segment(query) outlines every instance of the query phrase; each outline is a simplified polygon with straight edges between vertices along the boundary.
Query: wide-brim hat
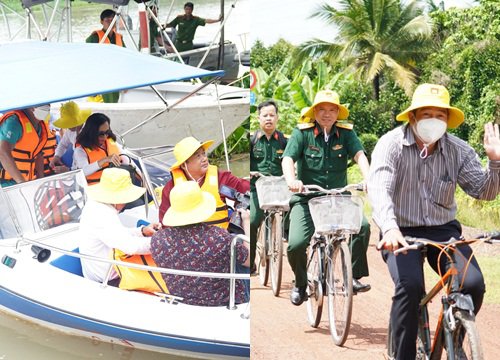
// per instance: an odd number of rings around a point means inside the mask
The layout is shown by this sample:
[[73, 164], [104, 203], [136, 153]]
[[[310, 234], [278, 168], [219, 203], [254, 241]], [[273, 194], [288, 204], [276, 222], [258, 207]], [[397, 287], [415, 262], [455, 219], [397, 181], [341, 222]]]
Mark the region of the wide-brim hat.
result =
[[450, 106], [450, 96], [448, 91], [444, 86], [432, 84], [421, 84], [416, 88], [412, 98], [411, 105], [404, 111], [397, 115], [396, 119], [399, 121], [409, 121], [409, 113], [419, 108], [428, 107], [435, 107], [448, 109], [448, 120], [447, 124], [448, 128], [457, 128], [464, 120], [464, 113], [458, 108]]
[[79, 126], [85, 123], [85, 122], [91, 114], [91, 109], [80, 110], [79, 106], [75, 102], [71, 101], [66, 103], [61, 106], [60, 111], [61, 116], [58, 120], [54, 121], [53, 125], [59, 128], [67, 129]]
[[163, 218], [162, 223], [167, 226], [181, 226], [200, 223], [211, 217], [216, 212], [216, 201], [213, 195], [207, 192], [201, 190], [197, 182], [191, 181], [182, 181], [174, 186], [170, 193], [170, 199], [171, 205], [166, 212]]
[[349, 115], [349, 111], [344, 105], [340, 104], [339, 96], [337, 92], [330, 90], [324, 90], [318, 92], [315, 97], [313, 105], [309, 109], [304, 115], [304, 117], [308, 117], [315, 120], [314, 110], [317, 105], [321, 103], [328, 103], [336, 105], [339, 107], [339, 111], [337, 119], [342, 120], [347, 119]]
[[103, 170], [102, 175], [98, 184], [87, 187], [87, 194], [92, 200], [103, 203], [112, 204], [127, 204], [137, 199], [145, 193], [146, 189], [132, 184], [130, 174], [127, 170], [118, 168], [107, 168]]
[[206, 151], [214, 142], [213, 140], [209, 140], [202, 143], [193, 137], [186, 137], [180, 141], [175, 145], [173, 153], [176, 159], [176, 163], [171, 166], [171, 171], [178, 168], [201, 147]]

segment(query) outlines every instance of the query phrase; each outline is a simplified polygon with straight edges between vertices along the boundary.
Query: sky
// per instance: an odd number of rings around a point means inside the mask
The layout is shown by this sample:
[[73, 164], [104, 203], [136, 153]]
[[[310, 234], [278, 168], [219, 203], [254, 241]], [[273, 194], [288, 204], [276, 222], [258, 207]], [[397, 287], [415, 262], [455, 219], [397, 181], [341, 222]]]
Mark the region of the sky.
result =
[[[297, 45], [312, 38], [318, 38], [325, 40], [332, 41], [336, 34], [333, 26], [329, 25], [318, 19], [309, 17], [326, 0], [251, 0], [251, 10], [252, 16], [250, 22], [250, 44], [252, 44], [258, 39], [268, 46], [274, 44], [278, 39], [283, 38], [295, 45]], [[452, 7], [469, 7], [474, 2], [471, 0], [444, 0], [445, 9]]]

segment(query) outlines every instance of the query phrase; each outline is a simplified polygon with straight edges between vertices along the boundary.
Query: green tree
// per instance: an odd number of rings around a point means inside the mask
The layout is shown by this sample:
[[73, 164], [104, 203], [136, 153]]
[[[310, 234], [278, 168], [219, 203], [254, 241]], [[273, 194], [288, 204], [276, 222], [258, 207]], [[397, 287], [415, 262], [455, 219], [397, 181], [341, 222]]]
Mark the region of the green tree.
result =
[[372, 84], [373, 90], [373, 98], [379, 101], [381, 82], [385, 73], [391, 79], [409, 95], [415, 83], [418, 72], [416, 64], [427, 56], [432, 44], [432, 26], [428, 17], [423, 14], [423, 10], [416, 1], [376, 0], [340, 0], [337, 7], [324, 3], [313, 16], [320, 18], [337, 27], [338, 33], [333, 42], [314, 39], [304, 43], [301, 47], [301, 56], [321, 56], [332, 62], [342, 61], [361, 79]]

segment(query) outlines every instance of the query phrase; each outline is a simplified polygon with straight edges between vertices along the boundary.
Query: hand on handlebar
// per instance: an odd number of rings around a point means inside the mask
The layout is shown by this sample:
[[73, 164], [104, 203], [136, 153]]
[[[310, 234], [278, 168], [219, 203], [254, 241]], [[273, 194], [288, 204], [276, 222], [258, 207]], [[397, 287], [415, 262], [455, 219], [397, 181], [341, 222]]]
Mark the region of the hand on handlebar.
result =
[[[398, 249], [401, 245], [404, 247], [409, 246], [399, 229], [391, 229], [385, 233], [381, 241], [377, 245], [378, 250], [384, 249], [393, 252]], [[403, 253], [406, 254], [406, 252]]]
[[301, 180], [292, 180], [294, 181], [287, 182], [287, 184], [291, 192], [302, 192], [304, 188], [304, 186]]

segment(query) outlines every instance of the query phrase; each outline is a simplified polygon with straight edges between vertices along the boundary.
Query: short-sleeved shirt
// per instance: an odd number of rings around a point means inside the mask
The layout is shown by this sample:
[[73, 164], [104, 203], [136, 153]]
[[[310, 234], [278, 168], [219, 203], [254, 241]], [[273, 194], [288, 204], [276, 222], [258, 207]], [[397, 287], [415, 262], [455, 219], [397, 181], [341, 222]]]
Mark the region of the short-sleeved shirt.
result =
[[256, 171], [266, 175], [279, 176], [283, 175], [281, 164], [281, 162], [286, 144], [279, 140], [280, 136], [277, 130], [269, 138], [262, 132], [258, 132], [256, 135], [256, 140], [252, 147], [252, 150], [250, 154], [250, 171]]
[[194, 47], [192, 43], [195, 35], [196, 30], [198, 26], [205, 26], [206, 20], [202, 18], [195, 16], [190, 17], [189, 19], [184, 16], [186, 15], [179, 15], [171, 22], [166, 26], [171, 27], [178, 27], [177, 32], [175, 45], [178, 51], [185, 51], [190, 50]]
[[[207, 272], [230, 273], [230, 246], [232, 239], [232, 235], [222, 228], [201, 223], [187, 226], [165, 228], [155, 233], [151, 240], [151, 254], [156, 264], [161, 267], [183, 270]], [[229, 281], [225, 279], [183, 276], [162, 274], [171, 294], [185, 298], [182, 303], [205, 306], [220, 306], [229, 304]], [[242, 243], [236, 243], [236, 262], [242, 264], [246, 261], [249, 251]], [[236, 280], [236, 286], [235, 299], [236, 303], [246, 302], [243, 280]]]
[[297, 178], [307, 185], [318, 185], [326, 189], [339, 188], [347, 185], [347, 172], [348, 158], [352, 158], [360, 151], [364, 151], [362, 144], [354, 131], [338, 127], [334, 124], [329, 135], [328, 142], [325, 142], [323, 131], [319, 126], [301, 130], [295, 127], [289, 140], [283, 156], [292, 158], [297, 166]]

